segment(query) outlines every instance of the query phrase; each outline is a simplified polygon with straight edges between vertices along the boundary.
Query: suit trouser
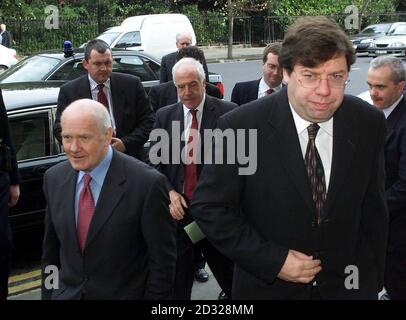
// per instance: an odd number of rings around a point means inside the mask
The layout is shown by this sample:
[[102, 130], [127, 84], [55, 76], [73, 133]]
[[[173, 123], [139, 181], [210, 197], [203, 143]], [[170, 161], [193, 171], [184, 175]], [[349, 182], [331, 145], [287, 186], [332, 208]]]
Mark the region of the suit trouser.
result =
[[193, 244], [182, 227], [178, 226], [177, 235], [177, 258], [175, 282], [174, 295], [174, 299], [179, 300], [190, 300], [195, 272], [195, 257], [196, 251], [203, 253], [212, 272], [222, 290], [231, 298], [231, 291], [233, 272], [233, 262], [223, 255], [205, 238], [194, 245]]

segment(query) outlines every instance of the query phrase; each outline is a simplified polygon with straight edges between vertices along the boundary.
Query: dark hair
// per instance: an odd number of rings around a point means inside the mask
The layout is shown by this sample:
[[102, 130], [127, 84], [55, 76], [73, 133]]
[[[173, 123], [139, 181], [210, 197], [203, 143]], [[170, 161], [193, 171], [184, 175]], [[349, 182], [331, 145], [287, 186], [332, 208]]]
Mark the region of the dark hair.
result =
[[205, 61], [205, 59], [204, 52], [196, 46], [188, 46], [180, 49], [179, 50], [177, 54], [177, 61], [185, 57], [190, 57], [195, 59], [201, 63], [203, 65]]
[[282, 48], [282, 44], [278, 42], [274, 42], [276, 43], [271, 43], [266, 46], [263, 52], [263, 56], [262, 59], [263, 63], [266, 63], [267, 59], [269, 53], [279, 56], [281, 48]]
[[106, 52], [106, 50], [110, 50], [110, 48], [108, 44], [104, 41], [99, 39], [93, 39], [86, 44], [84, 53], [84, 57], [86, 61], [88, 61], [90, 57], [91, 52], [93, 49], [102, 54]]
[[293, 25], [289, 27], [286, 33], [282, 44], [282, 48], [278, 59], [280, 67], [284, 68], [290, 74], [296, 64], [300, 64], [306, 67], [313, 68], [339, 55], [344, 55], [346, 59], [348, 71], [356, 58], [353, 47], [348, 37], [344, 32], [336, 23], [325, 17], [306, 17], [297, 19]]

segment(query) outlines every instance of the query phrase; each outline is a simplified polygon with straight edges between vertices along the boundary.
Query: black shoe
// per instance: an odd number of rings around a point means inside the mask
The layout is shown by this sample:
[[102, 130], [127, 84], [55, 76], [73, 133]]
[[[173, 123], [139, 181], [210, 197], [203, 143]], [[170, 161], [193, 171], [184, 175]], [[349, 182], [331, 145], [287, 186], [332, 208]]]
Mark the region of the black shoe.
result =
[[231, 298], [223, 291], [221, 291], [218, 297], [218, 300], [231, 300]]
[[207, 282], [209, 279], [209, 275], [205, 270], [204, 268], [198, 268], [195, 274], [195, 279], [200, 282]]

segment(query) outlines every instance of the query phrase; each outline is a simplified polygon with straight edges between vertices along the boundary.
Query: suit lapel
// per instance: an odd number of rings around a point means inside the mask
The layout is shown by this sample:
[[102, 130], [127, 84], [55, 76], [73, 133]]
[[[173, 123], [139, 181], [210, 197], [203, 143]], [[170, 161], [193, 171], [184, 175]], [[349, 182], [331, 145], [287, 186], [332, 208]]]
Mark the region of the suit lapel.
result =
[[77, 97], [77, 99], [82, 98], [94, 99], [92, 97], [89, 79], [87, 73], [82, 79], [79, 86], [78, 87], [78, 92], [74, 93]]
[[[276, 99], [276, 103], [272, 109], [271, 107], [268, 119], [270, 131], [266, 135], [271, 142], [269, 149], [280, 154], [282, 159], [282, 163], [296, 188], [307, 205], [315, 214], [315, 206], [312, 198], [312, 194], [309, 180], [306, 171], [297, 131], [289, 105], [286, 89], [283, 89], [279, 92], [267, 98], [270, 99]], [[274, 140], [276, 140], [279, 150], [276, 150]]]
[[[117, 80], [113, 73], [112, 75], [111, 73], [110, 79], [111, 91], [113, 107], [113, 112], [116, 129], [116, 131], [117, 131], [121, 128], [123, 128], [124, 117], [123, 106], [125, 106], [125, 95], [122, 91], [119, 83], [117, 83]], [[121, 132], [116, 132], [116, 136], [121, 136]]]
[[406, 110], [406, 101], [404, 96], [403, 98], [394, 109], [390, 114], [388, 118], [387, 119], [387, 130], [386, 141], [388, 142], [391, 138], [394, 133], [396, 126], [398, 122], [403, 116]]
[[90, 244], [101, 230], [103, 226], [113, 213], [115, 208], [123, 196], [125, 192], [124, 184], [126, 180], [125, 174], [119, 156], [116, 151], [113, 150], [113, 157], [109, 168], [103, 184], [102, 188], [89, 229], [89, 230], [86, 242], [86, 247]]
[[75, 197], [76, 193], [77, 171], [73, 170], [69, 165], [69, 170], [66, 177], [65, 181], [61, 185], [59, 194], [64, 194], [65, 199], [64, 201], [65, 205], [61, 206], [61, 225], [66, 226], [67, 235], [67, 239], [73, 240], [75, 242], [75, 246], [79, 249], [79, 243], [77, 237], [76, 227], [75, 212]]
[[347, 113], [347, 108], [352, 108], [343, 102], [339, 108], [335, 113], [333, 127], [333, 153], [330, 180], [325, 207], [326, 215], [327, 215], [337, 196], [347, 177], [348, 171], [355, 153], [358, 137], [354, 128], [357, 128], [357, 124], [354, 120], [354, 115], [349, 116]]

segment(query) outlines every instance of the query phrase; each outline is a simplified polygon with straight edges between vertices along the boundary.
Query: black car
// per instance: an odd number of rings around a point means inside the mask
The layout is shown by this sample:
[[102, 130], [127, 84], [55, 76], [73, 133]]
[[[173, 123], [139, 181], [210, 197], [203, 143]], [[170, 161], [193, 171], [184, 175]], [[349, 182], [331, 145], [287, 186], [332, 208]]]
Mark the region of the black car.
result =
[[[27, 57], [16, 64], [11, 68], [0, 74], [0, 83], [10, 83], [36, 81], [69, 81], [88, 73], [81, 64], [84, 57], [84, 48], [78, 48], [66, 53], [61, 50], [54, 50], [44, 51]], [[137, 76], [141, 81], [147, 93], [150, 87], [159, 84], [160, 72], [160, 60], [144, 52], [131, 50], [118, 50], [112, 49], [113, 60], [113, 72], [118, 72], [130, 74]], [[220, 88], [223, 95], [224, 89], [221, 76], [210, 72], [209, 77], [210, 82]]]
[[48, 168], [67, 159], [53, 135], [53, 127], [59, 88], [64, 82], [38, 82], [33, 83], [0, 84], [9, 119], [13, 139], [16, 149], [19, 170], [22, 180], [20, 185], [21, 195], [18, 204], [10, 210], [10, 220], [13, 232], [17, 232], [43, 225], [45, 206], [45, 200], [42, 191], [43, 175]]

